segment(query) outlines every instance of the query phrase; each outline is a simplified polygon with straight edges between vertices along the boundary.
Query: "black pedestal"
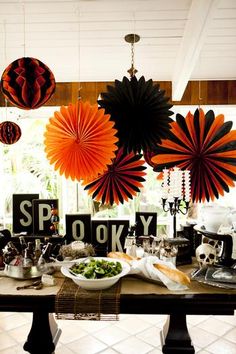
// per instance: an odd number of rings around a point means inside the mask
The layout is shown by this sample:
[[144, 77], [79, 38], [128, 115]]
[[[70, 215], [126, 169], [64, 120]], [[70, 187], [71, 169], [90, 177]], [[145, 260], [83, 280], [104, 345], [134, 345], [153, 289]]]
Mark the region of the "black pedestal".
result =
[[48, 314], [48, 312], [40, 311], [36, 311], [38, 312], [33, 312], [33, 317], [31, 329], [26, 342], [23, 346], [24, 350], [32, 354], [50, 354], [54, 353], [55, 347], [61, 333], [61, 330], [57, 328], [57, 326], [52, 314]]
[[191, 342], [191, 339], [188, 332], [186, 320], [186, 315], [182, 314], [170, 314], [168, 318], [161, 333], [162, 352], [166, 354], [183, 354], [187, 353], [190, 354], [194, 354], [195, 352], [194, 348]]

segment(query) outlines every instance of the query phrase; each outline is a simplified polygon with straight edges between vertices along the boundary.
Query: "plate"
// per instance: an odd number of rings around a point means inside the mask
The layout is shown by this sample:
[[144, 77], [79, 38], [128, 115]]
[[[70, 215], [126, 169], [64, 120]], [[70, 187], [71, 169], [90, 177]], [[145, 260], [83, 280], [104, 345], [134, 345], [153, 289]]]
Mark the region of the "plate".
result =
[[235, 285], [236, 287], [236, 269], [231, 268], [227, 267], [208, 267], [207, 271], [206, 272], [205, 279], [208, 281], [222, 283], [230, 283]]
[[224, 232], [226, 233], [221, 232], [221, 233], [209, 231], [206, 229], [204, 225], [195, 225], [194, 228], [195, 231], [205, 233], [207, 236], [208, 234], [210, 239], [210, 235], [219, 235], [217, 236], [225, 235], [229, 235], [232, 233], [228, 232]]
[[219, 282], [206, 279], [207, 268], [199, 268], [201, 269], [197, 269], [192, 273], [191, 278], [191, 279], [196, 281], [207, 285], [224, 289], [236, 289], [236, 284], [231, 283]]

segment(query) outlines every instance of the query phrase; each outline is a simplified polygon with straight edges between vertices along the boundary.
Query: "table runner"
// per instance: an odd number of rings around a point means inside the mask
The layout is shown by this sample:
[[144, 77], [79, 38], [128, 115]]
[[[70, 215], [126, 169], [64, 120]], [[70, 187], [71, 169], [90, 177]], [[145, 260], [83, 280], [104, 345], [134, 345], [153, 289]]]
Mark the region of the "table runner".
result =
[[108, 289], [92, 291], [83, 289], [77, 285], [69, 278], [66, 278], [56, 296], [55, 305], [55, 311], [57, 319], [89, 320], [119, 320], [120, 304], [120, 296], [121, 282], [119, 281], [114, 285]]

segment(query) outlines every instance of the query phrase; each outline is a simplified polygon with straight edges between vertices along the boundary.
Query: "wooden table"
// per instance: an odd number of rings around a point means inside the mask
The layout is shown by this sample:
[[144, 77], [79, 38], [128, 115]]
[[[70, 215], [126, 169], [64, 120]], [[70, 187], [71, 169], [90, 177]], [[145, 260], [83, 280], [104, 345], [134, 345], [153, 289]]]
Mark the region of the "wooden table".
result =
[[[186, 353], [195, 353], [188, 331], [186, 321], [186, 315], [233, 315], [236, 308], [236, 290], [226, 290], [210, 286], [193, 281], [188, 290], [179, 292], [173, 292], [162, 286], [129, 276], [122, 279], [120, 302], [120, 313], [125, 314], [165, 314], [169, 315], [161, 335], [163, 352], [168, 354], [175, 353], [183, 354]], [[35, 354], [50, 354], [54, 352], [56, 342], [59, 336], [60, 332], [54, 322], [52, 314], [55, 312], [55, 301], [56, 295], [63, 281], [63, 276], [59, 273], [56, 286], [50, 287], [46, 287], [40, 290], [27, 290], [17, 291], [15, 286], [22, 285], [22, 281], [18, 281], [4, 277], [0, 277], [0, 311], [33, 312], [32, 326], [26, 342], [23, 348], [30, 353]], [[183, 266], [182, 269], [188, 273], [193, 269], [189, 266]]]

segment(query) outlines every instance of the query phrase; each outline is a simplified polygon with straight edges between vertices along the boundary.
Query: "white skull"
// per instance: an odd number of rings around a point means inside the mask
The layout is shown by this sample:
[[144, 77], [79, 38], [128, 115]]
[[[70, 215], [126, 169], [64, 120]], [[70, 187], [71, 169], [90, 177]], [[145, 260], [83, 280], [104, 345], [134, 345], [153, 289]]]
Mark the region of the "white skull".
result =
[[197, 247], [196, 252], [196, 258], [198, 262], [201, 267], [206, 266], [208, 266], [215, 263], [216, 259], [216, 250], [214, 247], [207, 243], [203, 243]]
[[209, 238], [205, 236], [203, 236], [202, 241], [202, 243], [206, 244], [205, 243], [209, 244], [216, 249], [216, 254], [219, 255], [220, 255], [220, 254], [222, 250], [222, 241], [218, 240], [216, 240]]

